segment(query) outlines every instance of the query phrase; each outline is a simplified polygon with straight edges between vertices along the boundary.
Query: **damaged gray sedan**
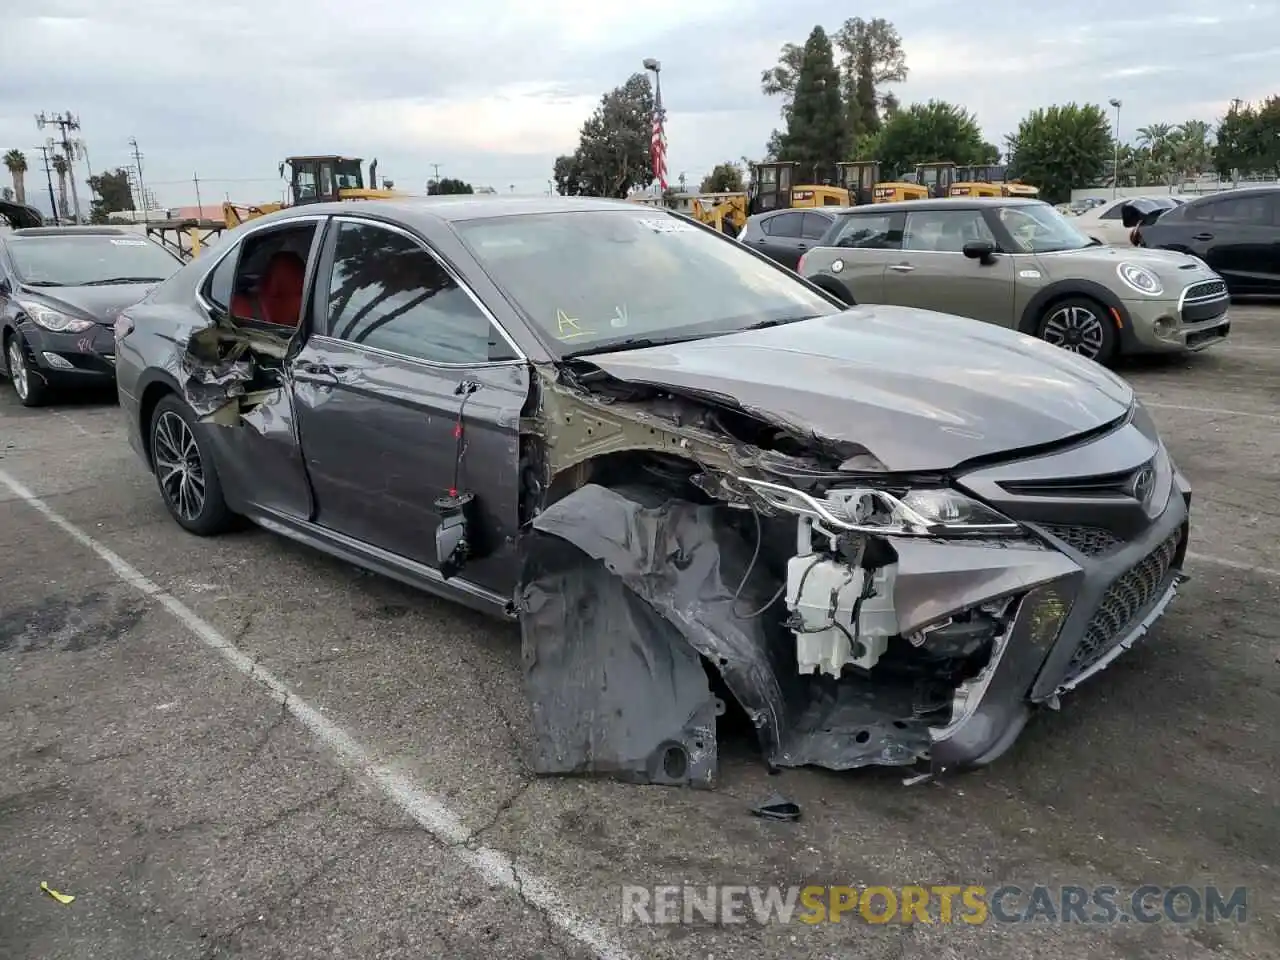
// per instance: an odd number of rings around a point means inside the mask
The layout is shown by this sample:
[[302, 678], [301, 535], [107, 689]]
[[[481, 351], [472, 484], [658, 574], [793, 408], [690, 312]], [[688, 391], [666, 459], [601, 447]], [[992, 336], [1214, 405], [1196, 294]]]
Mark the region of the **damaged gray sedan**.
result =
[[718, 717], [738, 708], [752, 721], [769, 764], [849, 769], [878, 763], [930, 775], [991, 762], [1011, 744], [1036, 706], [1051, 705], [1140, 639], [1176, 593], [1186, 548], [1190, 491], [1130, 387], [1099, 365], [1010, 330], [894, 305], [850, 308], [734, 241], [664, 210], [608, 200], [442, 198], [287, 208], [237, 229], [117, 321], [117, 381], [130, 435], [178, 524], [199, 535], [217, 534], [237, 516], [437, 594], [519, 621], [542, 770], [706, 787], [716, 776]]

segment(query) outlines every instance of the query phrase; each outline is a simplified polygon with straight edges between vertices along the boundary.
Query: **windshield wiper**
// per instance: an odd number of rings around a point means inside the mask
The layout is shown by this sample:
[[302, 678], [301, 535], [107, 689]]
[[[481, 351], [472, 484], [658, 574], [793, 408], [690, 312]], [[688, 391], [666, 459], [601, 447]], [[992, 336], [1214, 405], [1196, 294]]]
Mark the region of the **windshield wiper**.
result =
[[143, 283], [160, 282], [167, 278], [161, 277], [115, 277], [85, 282], [81, 286], [91, 286], [110, 285], [130, 283]]
[[813, 319], [818, 315], [800, 315], [760, 321], [738, 329], [743, 331], [760, 330], [782, 325]]
[[65, 285], [61, 282], [49, 280], [28, 280], [23, 282], [23, 286], [38, 287], [60, 287]]
[[695, 340], [703, 339], [710, 334], [685, 335], [666, 337], [634, 337], [595, 345], [566, 353], [563, 359], [573, 359], [598, 354], [668, 345]]

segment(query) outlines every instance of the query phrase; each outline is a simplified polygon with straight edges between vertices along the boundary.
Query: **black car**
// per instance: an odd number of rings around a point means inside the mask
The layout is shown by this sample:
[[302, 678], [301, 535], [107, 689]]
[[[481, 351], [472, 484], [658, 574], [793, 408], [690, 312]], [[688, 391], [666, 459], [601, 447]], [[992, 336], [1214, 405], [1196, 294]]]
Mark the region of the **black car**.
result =
[[1280, 296], [1280, 186], [1236, 189], [1195, 199], [1163, 214], [1154, 223], [1138, 226], [1132, 239], [1136, 245], [1180, 251], [1197, 256], [1223, 277], [1232, 295]]
[[3, 349], [0, 371], [8, 376], [22, 404], [39, 407], [61, 388], [111, 384], [114, 377], [115, 354], [113, 324], [121, 309], [140, 301], [153, 287], [181, 269], [182, 261], [161, 246], [126, 229], [106, 227], [34, 227], [0, 234], [0, 345]]
[[785, 209], [754, 215], [748, 219], [738, 240], [788, 268], [796, 269], [803, 254], [821, 240], [835, 221], [838, 214], [847, 208], [828, 207], [820, 209]]

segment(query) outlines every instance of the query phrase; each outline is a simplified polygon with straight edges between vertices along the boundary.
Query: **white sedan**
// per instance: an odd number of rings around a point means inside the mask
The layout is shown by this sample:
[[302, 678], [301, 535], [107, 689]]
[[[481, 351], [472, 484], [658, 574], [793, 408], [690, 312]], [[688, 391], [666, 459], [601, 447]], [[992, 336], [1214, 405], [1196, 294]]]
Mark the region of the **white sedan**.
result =
[[[1122, 209], [1125, 203], [1140, 198], [1129, 196], [1108, 200], [1082, 213], [1073, 220], [1073, 224], [1084, 233], [1109, 245], [1131, 246], [1130, 234], [1131, 228], [1124, 226], [1122, 215]], [[1165, 194], [1148, 196], [1141, 198], [1166, 203], [1171, 208], [1184, 202], [1181, 198]]]

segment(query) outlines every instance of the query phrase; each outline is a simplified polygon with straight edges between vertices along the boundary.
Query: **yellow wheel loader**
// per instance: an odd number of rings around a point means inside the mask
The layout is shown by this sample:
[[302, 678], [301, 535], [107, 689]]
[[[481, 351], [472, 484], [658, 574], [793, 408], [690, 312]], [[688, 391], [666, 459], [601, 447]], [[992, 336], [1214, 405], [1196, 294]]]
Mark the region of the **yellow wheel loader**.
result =
[[366, 188], [362, 169], [363, 159], [334, 155], [287, 157], [279, 166], [280, 177], [284, 178], [286, 167], [289, 171], [289, 203], [275, 202], [253, 205], [247, 205], [228, 202], [223, 204], [224, 221], [228, 230], [246, 221], [290, 206], [336, 201], [389, 199], [402, 195], [394, 191], [377, 187], [377, 160], [372, 161], [369, 166], [369, 184]]

